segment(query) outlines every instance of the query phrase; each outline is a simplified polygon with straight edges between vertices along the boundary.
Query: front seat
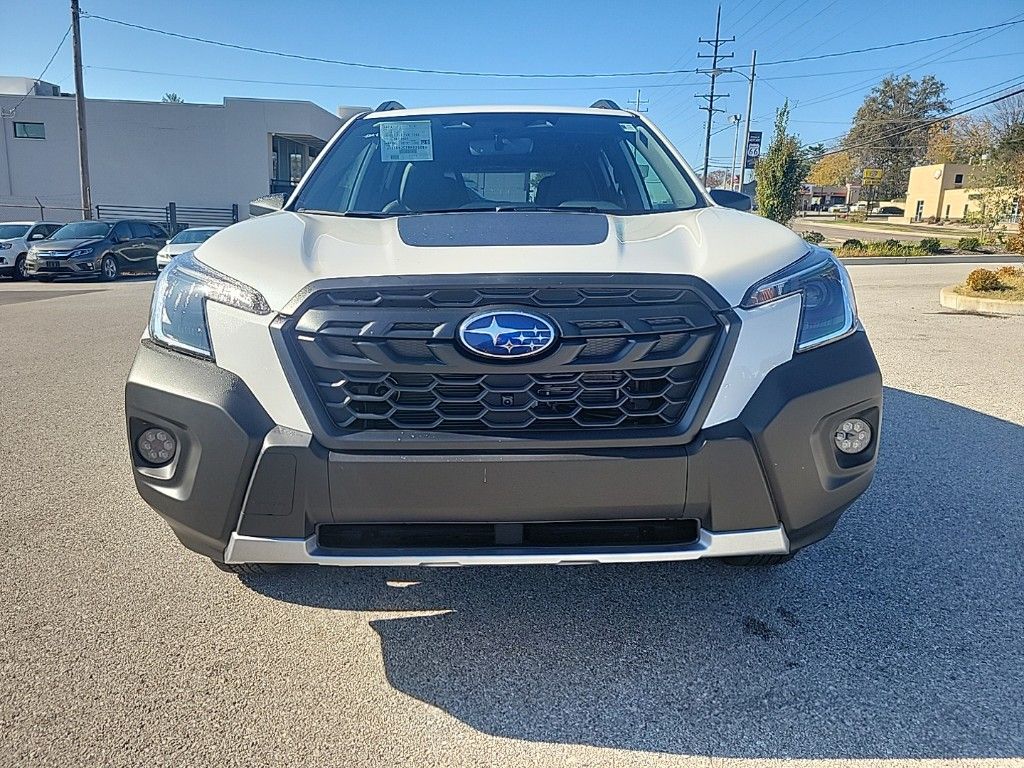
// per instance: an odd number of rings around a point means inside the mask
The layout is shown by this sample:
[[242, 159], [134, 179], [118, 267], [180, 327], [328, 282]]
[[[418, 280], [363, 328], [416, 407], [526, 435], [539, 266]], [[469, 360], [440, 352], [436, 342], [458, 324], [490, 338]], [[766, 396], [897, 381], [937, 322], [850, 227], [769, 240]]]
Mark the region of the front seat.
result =
[[581, 167], [574, 167], [561, 170], [541, 180], [538, 184], [534, 202], [538, 207], [556, 207], [572, 200], [591, 201], [596, 200], [596, 190], [589, 174]]
[[469, 198], [464, 184], [445, 174], [445, 170], [437, 164], [431, 162], [412, 162], [407, 167], [400, 186], [398, 207], [411, 212], [422, 212], [434, 210], [457, 208], [466, 203]]

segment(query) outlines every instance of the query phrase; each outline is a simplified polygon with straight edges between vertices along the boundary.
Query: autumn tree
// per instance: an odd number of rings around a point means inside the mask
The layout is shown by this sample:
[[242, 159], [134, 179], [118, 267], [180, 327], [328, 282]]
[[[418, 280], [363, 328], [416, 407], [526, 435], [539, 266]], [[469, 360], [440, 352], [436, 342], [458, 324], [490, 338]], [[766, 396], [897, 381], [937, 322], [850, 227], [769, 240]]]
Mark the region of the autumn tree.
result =
[[800, 145], [799, 138], [788, 132], [790, 109], [788, 100], [777, 110], [773, 137], [766, 153], [761, 156], [755, 167], [755, 176], [757, 183], [757, 196], [758, 212], [765, 217], [781, 223], [787, 223], [796, 213], [801, 183], [807, 173], [807, 159]]
[[917, 81], [908, 75], [898, 77], [888, 76], [871, 91], [855, 114], [852, 126], [843, 143], [858, 167], [883, 169], [885, 175], [878, 191], [879, 198], [890, 199], [904, 196], [908, 186], [910, 168], [925, 160], [929, 137], [927, 123], [947, 111], [949, 106], [945, 98], [946, 86], [932, 75], [926, 75]]
[[840, 151], [832, 154], [824, 155], [810, 166], [810, 170], [805, 180], [807, 183], [819, 186], [837, 186], [846, 184], [854, 174], [854, 168], [853, 161], [849, 153], [844, 151]]

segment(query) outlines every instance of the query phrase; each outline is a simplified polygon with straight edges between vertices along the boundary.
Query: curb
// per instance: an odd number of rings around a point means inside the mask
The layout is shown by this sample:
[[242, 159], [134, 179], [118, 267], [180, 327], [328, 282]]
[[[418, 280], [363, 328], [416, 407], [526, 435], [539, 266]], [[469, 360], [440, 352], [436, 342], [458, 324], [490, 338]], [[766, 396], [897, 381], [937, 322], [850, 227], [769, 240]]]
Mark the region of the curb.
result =
[[847, 265], [870, 265], [893, 264], [899, 265], [914, 264], [1009, 264], [1024, 263], [1024, 256], [1009, 254], [995, 254], [969, 255], [954, 255], [919, 256], [905, 257], [842, 257], [838, 260]]
[[956, 310], [986, 314], [1011, 315], [1017, 315], [1024, 316], [1024, 302], [966, 296], [956, 293], [953, 285], [940, 289], [940, 304], [944, 307]]

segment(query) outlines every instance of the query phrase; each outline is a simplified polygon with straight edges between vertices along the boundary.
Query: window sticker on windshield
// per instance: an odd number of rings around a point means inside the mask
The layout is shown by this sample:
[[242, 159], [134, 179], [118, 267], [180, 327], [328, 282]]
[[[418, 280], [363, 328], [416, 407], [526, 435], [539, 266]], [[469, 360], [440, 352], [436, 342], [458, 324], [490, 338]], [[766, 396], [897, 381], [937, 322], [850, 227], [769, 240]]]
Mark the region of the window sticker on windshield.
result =
[[425, 119], [424, 121], [392, 121], [379, 123], [380, 149], [382, 162], [433, 161], [431, 122]]
[[620, 123], [620, 127], [626, 132], [636, 132], [636, 128], [635, 125], [628, 123]]

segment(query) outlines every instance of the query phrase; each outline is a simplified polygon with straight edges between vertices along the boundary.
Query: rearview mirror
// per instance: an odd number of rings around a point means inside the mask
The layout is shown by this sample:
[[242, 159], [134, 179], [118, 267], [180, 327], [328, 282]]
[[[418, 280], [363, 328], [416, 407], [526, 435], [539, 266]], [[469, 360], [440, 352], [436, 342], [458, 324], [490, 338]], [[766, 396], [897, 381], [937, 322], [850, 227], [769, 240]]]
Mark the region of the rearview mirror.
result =
[[46, 234], [42, 232], [37, 232], [32, 234], [29, 238], [30, 241], [33, 241], [45, 239]]
[[256, 199], [250, 202], [249, 207], [250, 216], [259, 216], [274, 212], [282, 209], [287, 201], [287, 195], [283, 193], [272, 193]]
[[742, 193], [724, 189], [713, 189], [708, 191], [712, 199], [719, 205], [742, 211], [748, 212], [752, 210], [752, 200], [750, 196]]

